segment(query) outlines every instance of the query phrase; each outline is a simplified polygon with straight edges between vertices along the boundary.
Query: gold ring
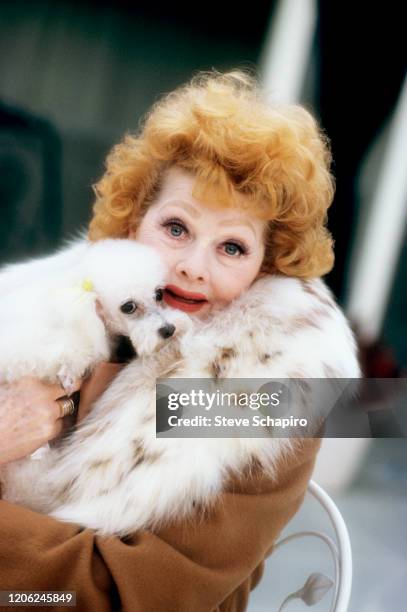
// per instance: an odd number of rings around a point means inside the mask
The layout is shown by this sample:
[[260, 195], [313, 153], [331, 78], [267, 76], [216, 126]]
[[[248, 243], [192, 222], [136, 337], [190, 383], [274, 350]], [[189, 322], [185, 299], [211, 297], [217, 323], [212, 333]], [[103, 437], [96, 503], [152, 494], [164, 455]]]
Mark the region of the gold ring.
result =
[[66, 397], [58, 398], [56, 401], [58, 404], [60, 408], [61, 413], [60, 417], [62, 418], [68, 415], [74, 415], [76, 412], [76, 407], [73, 399], [69, 397], [65, 396]]

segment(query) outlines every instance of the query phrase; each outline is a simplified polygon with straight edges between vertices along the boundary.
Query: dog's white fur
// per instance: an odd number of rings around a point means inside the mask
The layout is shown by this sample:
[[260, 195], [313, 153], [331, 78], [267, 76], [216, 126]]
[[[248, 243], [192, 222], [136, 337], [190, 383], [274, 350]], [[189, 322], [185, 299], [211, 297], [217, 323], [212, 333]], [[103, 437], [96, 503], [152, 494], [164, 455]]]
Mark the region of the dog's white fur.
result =
[[[171, 439], [155, 437], [155, 386], [157, 377], [208, 378], [355, 378], [360, 376], [355, 341], [344, 316], [335, 303], [329, 290], [320, 279], [304, 281], [295, 278], [268, 276], [258, 280], [239, 298], [203, 323], [179, 313], [185, 324], [182, 332], [153, 352], [146, 352], [126, 366], [95, 405], [92, 411], [60, 448], [54, 449], [38, 461], [17, 461], [8, 465], [3, 477], [4, 498], [39, 511], [95, 529], [102, 534], [128, 534], [139, 528], [154, 529], [171, 520], [183, 518], [216, 499], [229, 475], [239, 473], [257, 460], [271, 476], [275, 476], [277, 463], [285, 453], [292, 452], [294, 446], [288, 438]], [[318, 398], [305, 392], [306, 412], [310, 419], [327, 408], [318, 404]]]
[[[164, 285], [166, 268], [153, 249], [129, 240], [108, 239], [93, 243], [82, 241], [54, 256], [21, 265], [11, 266], [0, 275], [0, 327], [1, 341], [0, 364], [0, 382], [11, 382], [29, 374], [50, 383], [62, 382], [68, 394], [73, 383], [98, 363], [110, 357], [113, 338], [118, 335], [128, 336], [139, 354], [150, 353], [164, 341], [157, 331], [168, 323], [155, 300], [156, 289]], [[138, 304], [134, 314], [124, 314], [119, 306], [131, 300]]]

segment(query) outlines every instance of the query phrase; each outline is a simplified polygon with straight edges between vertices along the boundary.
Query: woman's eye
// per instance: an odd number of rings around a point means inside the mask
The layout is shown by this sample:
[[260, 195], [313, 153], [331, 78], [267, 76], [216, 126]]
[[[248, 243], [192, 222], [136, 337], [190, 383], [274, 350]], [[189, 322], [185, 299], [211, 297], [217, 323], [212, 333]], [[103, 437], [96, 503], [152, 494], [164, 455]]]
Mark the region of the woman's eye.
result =
[[246, 251], [244, 247], [239, 244], [232, 242], [226, 242], [228, 243], [224, 243], [224, 250], [226, 254], [231, 256], [242, 255], [246, 253]]
[[160, 288], [156, 290], [155, 295], [155, 300], [158, 301], [162, 301], [163, 297], [163, 290]]
[[121, 312], [125, 314], [133, 314], [137, 309], [137, 305], [135, 301], [133, 300], [129, 300], [121, 305], [120, 308]]
[[183, 230], [180, 226], [176, 224], [172, 224], [170, 227], [170, 233], [175, 236], [177, 236], [177, 237], [181, 235]]
[[180, 221], [176, 220], [170, 220], [166, 222], [163, 225], [172, 237], [178, 238], [181, 237], [184, 232], [187, 233], [187, 229], [186, 228]]

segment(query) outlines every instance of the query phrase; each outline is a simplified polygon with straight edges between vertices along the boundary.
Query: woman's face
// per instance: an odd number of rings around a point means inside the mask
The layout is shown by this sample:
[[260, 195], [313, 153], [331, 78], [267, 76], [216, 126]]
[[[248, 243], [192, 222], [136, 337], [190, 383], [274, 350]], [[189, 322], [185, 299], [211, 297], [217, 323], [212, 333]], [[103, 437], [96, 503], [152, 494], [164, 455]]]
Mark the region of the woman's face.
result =
[[[170, 306], [203, 318], [215, 307], [223, 307], [249, 287], [257, 276], [264, 256], [264, 246], [263, 235], [266, 224], [248, 212], [232, 208], [216, 210], [206, 206], [192, 196], [194, 175], [174, 166], [166, 172], [160, 193], [147, 210], [137, 231], [130, 235], [140, 242], [151, 246], [157, 250], [169, 269], [164, 295], [165, 302]], [[245, 196], [238, 194], [239, 201], [243, 201]]]

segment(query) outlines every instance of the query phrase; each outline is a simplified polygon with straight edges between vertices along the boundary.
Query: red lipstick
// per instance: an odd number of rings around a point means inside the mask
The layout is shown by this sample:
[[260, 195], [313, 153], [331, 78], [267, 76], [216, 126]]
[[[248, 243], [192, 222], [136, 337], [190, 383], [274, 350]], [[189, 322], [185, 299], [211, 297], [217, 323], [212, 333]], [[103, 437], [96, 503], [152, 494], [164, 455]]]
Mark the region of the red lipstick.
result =
[[203, 301], [201, 300], [207, 301], [206, 297], [204, 294], [192, 292], [188, 292], [174, 285], [169, 284], [164, 288], [177, 296], [187, 299], [199, 301]]
[[172, 284], [165, 286], [164, 293], [164, 300], [170, 307], [177, 308], [185, 312], [196, 312], [208, 302], [204, 294], [192, 292], [188, 292]]

